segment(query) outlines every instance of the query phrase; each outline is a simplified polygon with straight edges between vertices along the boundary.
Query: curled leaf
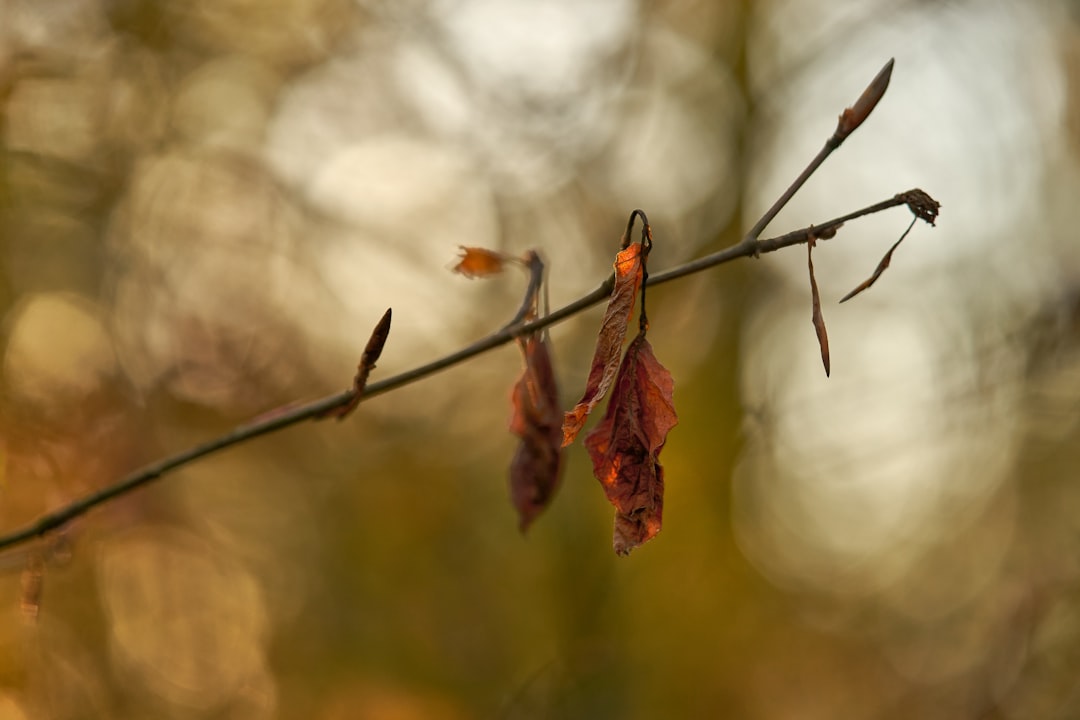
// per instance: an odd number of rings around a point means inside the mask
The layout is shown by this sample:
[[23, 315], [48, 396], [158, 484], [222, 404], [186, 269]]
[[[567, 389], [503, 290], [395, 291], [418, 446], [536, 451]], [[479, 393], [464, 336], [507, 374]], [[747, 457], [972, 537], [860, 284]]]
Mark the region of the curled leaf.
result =
[[933, 226], [940, 210], [940, 203], [919, 188], [895, 195], [896, 199], [902, 201], [915, 216], [900, 238], [894, 243], [883, 257], [869, 278], [861, 283], [841, 299], [840, 303], [845, 302], [872, 286], [889, 266], [894, 252], [912, 229], [917, 218]]
[[915, 220], [914, 217], [908, 227], [898, 240], [894, 243], [883, 257], [875, 269], [870, 277], [861, 283], [855, 288], [844, 296], [839, 302], [844, 303], [859, 294], [873, 285], [882, 274], [890, 265], [892, 256], [895, 251], [908, 234], [914, 225]]
[[468, 278], [484, 277], [499, 273], [503, 270], [505, 265], [512, 258], [499, 252], [477, 247], [460, 246], [461, 256], [458, 263], [451, 270]]
[[531, 334], [522, 345], [526, 368], [512, 390], [513, 412], [509, 429], [521, 439], [510, 468], [510, 487], [511, 499], [518, 512], [520, 529], [523, 533], [549, 503], [559, 484], [561, 467], [562, 415], [558, 402], [558, 390], [546, 341]]
[[812, 296], [812, 321], [819, 343], [822, 361], [827, 377], [830, 375], [830, 359], [828, 338], [822, 312], [819, 292], [815, 277], [812, 259], [812, 251], [816, 243], [811, 239], [807, 244], [809, 277]]
[[846, 108], [840, 116], [836, 130], [833, 136], [833, 141], [838, 145], [860, 126], [870, 114], [884, 95], [888, 87], [894, 64], [894, 59], [890, 59], [870, 83], [852, 107]]
[[919, 189], [913, 189], [896, 195], [896, 198], [905, 203], [909, 209], [916, 217], [933, 226], [939, 213], [940, 207], [940, 203], [925, 192]]
[[589, 414], [606, 394], [619, 368], [619, 357], [635, 302], [643, 278], [642, 261], [643, 244], [635, 243], [618, 252], [614, 263], [615, 285], [603, 318], [584, 393], [573, 409], [565, 414], [562, 427], [564, 447], [572, 443], [580, 432]]
[[585, 444], [593, 465], [594, 474], [601, 484], [608, 499], [616, 508], [613, 542], [615, 552], [622, 557], [654, 536], [661, 530], [664, 486], [664, 472], [658, 458], [669, 432], [678, 422], [673, 402], [673, 380], [668, 370], [660, 365], [642, 331], [630, 344], [621, 365], [604, 418], [586, 437]]

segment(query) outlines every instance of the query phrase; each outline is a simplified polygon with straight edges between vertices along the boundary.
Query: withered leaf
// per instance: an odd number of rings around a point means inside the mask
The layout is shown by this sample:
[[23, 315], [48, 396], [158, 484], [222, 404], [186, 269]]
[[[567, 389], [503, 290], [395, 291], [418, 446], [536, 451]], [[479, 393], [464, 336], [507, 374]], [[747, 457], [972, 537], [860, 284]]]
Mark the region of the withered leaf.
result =
[[548, 505], [559, 485], [561, 467], [562, 413], [559, 407], [557, 385], [546, 340], [531, 334], [523, 344], [525, 369], [513, 389], [512, 398], [513, 412], [509, 429], [522, 439], [510, 466], [510, 487], [511, 499], [518, 512], [520, 529], [523, 533], [532, 522]]
[[656, 535], [661, 530], [664, 483], [664, 472], [658, 458], [669, 432], [678, 422], [673, 402], [673, 382], [670, 372], [659, 363], [643, 333], [639, 333], [628, 348], [619, 370], [604, 418], [586, 437], [585, 444], [593, 464], [594, 474], [603, 487], [608, 499], [616, 508], [613, 542], [615, 553], [624, 556]]
[[920, 219], [933, 226], [940, 210], [940, 203], [924, 192], [918, 189], [915, 189], [899, 194], [895, 197], [904, 202], [915, 216], [900, 238], [894, 243], [883, 257], [869, 278], [861, 283], [841, 299], [840, 304], [849, 300], [872, 286], [889, 266], [894, 253], [913, 228], [916, 220]]
[[904, 202], [912, 213], [918, 218], [931, 225], [934, 226], [941, 207], [940, 203], [923, 191], [917, 188], [901, 193], [897, 194], [896, 198]]
[[505, 254], [483, 248], [475, 247], [460, 246], [461, 254], [459, 261], [451, 270], [468, 278], [485, 277], [501, 272], [510, 258]]
[[812, 259], [812, 251], [816, 243], [812, 239], [807, 243], [808, 253], [808, 259], [809, 277], [812, 296], [812, 322], [816, 332], [819, 343], [822, 361], [827, 377], [830, 375], [830, 359], [828, 338], [821, 308], [820, 295], [816, 281]]
[[565, 414], [562, 427], [564, 447], [572, 443], [580, 432], [589, 414], [606, 394], [619, 368], [619, 357], [626, 334], [628, 325], [642, 280], [642, 245], [635, 242], [618, 253], [614, 262], [615, 285], [603, 318], [584, 393], [573, 409]]
[[870, 277], [862, 282], [855, 288], [844, 296], [839, 302], [843, 303], [851, 299], [864, 291], [873, 285], [890, 265], [892, 257], [895, 251], [908, 234], [914, 225], [916, 219], [913, 218], [908, 228], [894, 244], [890, 248], [880, 261]]

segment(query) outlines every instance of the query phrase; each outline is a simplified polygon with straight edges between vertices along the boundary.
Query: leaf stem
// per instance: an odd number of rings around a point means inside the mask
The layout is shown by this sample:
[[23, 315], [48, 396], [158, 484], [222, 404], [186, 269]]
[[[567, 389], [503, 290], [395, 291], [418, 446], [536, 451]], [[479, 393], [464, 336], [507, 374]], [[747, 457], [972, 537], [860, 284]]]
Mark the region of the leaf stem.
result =
[[522, 304], [516, 314], [504, 327], [509, 327], [517, 325], [529, 318], [536, 317], [539, 293], [543, 279], [544, 265], [538, 254], [530, 249], [521, 260], [529, 273], [529, 280]]

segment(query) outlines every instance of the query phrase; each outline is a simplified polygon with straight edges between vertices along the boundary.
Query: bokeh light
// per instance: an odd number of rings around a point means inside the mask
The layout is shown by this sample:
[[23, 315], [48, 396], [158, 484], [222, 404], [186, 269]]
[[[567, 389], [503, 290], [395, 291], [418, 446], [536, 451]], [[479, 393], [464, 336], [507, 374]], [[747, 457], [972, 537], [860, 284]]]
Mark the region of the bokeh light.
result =
[[[1071, 2], [788, 2], [498, 0], [85, 0], [0, 3], [0, 532], [16, 527], [266, 411], [348, 388], [369, 330], [390, 306], [395, 324], [373, 380], [420, 365], [503, 326], [521, 304], [522, 273], [470, 281], [449, 272], [460, 245], [543, 255], [552, 308], [592, 291], [606, 276], [629, 211], [644, 208], [654, 233], [653, 273], [736, 242], [821, 147], [840, 113], [891, 56], [897, 65], [885, 100], [767, 228], [767, 236], [818, 223], [919, 186], [943, 203], [937, 228], [917, 223], [874, 288], [844, 305], [836, 302], [866, 277], [911, 219], [903, 208], [851, 222], [813, 250], [833, 359], [826, 379], [813, 333], [804, 246], [723, 267], [649, 290], [650, 343], [674, 376], [680, 421], [663, 453], [667, 479], [663, 533], [624, 561], [611, 553], [611, 512], [579, 446], [569, 449], [559, 497], [524, 538], [507, 500], [510, 388], [521, 367], [515, 348], [500, 349], [364, 404], [344, 422], [313, 422], [219, 453], [93, 512], [58, 532], [0, 555], [0, 718], [413, 718], [530, 717], [1072, 718], [1080, 714], [1075, 669], [1080, 658], [1080, 485], [1080, 254], [1074, 241], [1079, 187], [1080, 13]], [[599, 311], [590, 310], [550, 330], [563, 404], [575, 401], [588, 370]]]

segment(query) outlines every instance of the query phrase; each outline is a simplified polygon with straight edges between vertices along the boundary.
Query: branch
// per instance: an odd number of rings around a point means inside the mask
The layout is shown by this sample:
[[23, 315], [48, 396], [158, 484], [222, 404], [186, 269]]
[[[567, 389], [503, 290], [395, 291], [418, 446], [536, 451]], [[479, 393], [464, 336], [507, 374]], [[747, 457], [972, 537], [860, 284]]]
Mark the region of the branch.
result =
[[[333, 415], [351, 403], [365, 401], [422, 379], [512, 341], [516, 338], [559, 323], [607, 299], [613, 287], [613, 276], [590, 293], [543, 317], [527, 322], [513, 323], [451, 354], [378, 382], [368, 384], [359, 398], [352, 389], [297, 406], [277, 408], [221, 436], [141, 468], [115, 484], [102, 489], [42, 517], [21, 529], [0, 537], [0, 550], [22, 543], [61, 527], [96, 507], [145, 485], [176, 469], [221, 450], [304, 421]], [[651, 287], [742, 258], [773, 252], [806, 242], [813, 237], [819, 240], [848, 221], [905, 204], [902, 194], [818, 225], [813, 225], [773, 238], [757, 241], [751, 237], [731, 247], [650, 276], [646, 284]]]
[[[114, 484], [101, 489], [41, 517], [22, 528], [0, 537], [0, 550], [26, 542], [60, 528], [106, 502], [125, 495], [197, 460], [230, 447], [305, 421], [348, 413], [359, 403], [422, 379], [524, 336], [561, 322], [607, 299], [612, 291], [615, 279], [613, 274], [592, 292], [540, 318], [528, 319], [519, 311], [510, 324], [453, 353], [381, 381], [364, 386], [367, 372], [373, 367], [377, 355], [372, 343], [380, 346], [389, 326], [389, 311], [377, 327], [359, 369], [357, 382], [348, 390], [303, 404], [276, 408], [225, 434], [138, 469]], [[933, 205], [935, 218], [937, 203], [920, 190], [913, 190], [836, 218], [772, 238], [759, 240], [760, 233], [820, 165], [869, 114], [887, 87], [893, 64], [890, 60], [852, 108], [842, 114], [836, 130], [816, 157], [738, 244], [648, 277], [643, 286], [653, 287], [745, 257], [754, 257], [811, 241], [830, 239], [845, 222], [905, 204], [918, 218], [926, 219], [928, 203]], [[539, 258], [530, 265], [530, 295], [539, 279]], [[640, 210], [631, 215], [630, 224]]]
[[763, 215], [748, 233], [749, 239], [756, 239], [764, 229], [829, 156], [865, 121], [883, 96], [889, 84], [895, 59], [890, 59], [870, 83], [853, 106], [844, 110], [840, 116], [835, 131], [825, 143], [822, 149], [785, 191]]

